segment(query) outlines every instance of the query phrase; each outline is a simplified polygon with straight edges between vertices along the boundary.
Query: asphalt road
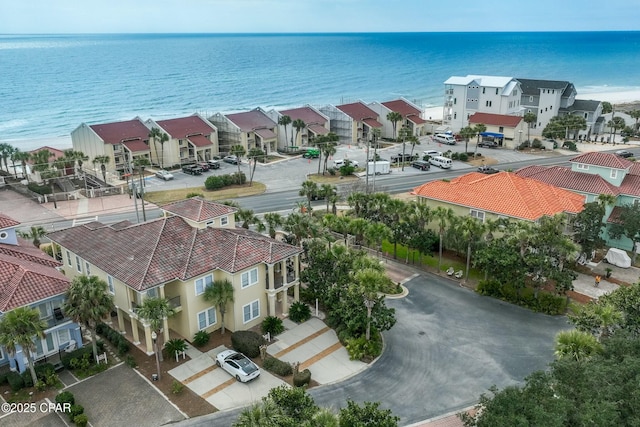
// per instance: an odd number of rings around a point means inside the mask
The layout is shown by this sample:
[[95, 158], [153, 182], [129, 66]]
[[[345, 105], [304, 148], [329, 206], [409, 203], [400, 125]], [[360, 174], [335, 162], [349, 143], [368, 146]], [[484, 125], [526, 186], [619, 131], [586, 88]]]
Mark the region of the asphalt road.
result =
[[[536, 370], [544, 369], [553, 358], [553, 344], [556, 333], [569, 327], [565, 317], [553, 317], [539, 314], [490, 298], [480, 296], [450, 280], [426, 273], [408, 282], [409, 295], [405, 298], [387, 301], [387, 305], [396, 309], [397, 324], [385, 334], [385, 349], [381, 357], [365, 371], [340, 383], [313, 388], [310, 393], [318, 405], [337, 409], [345, 405], [346, 400], [382, 402], [381, 407], [389, 409], [401, 419], [400, 425], [406, 425], [471, 406], [494, 384], [501, 388], [522, 382], [527, 375]], [[210, 415], [181, 422], [177, 425], [202, 426], [231, 426], [241, 410], [234, 410]]]

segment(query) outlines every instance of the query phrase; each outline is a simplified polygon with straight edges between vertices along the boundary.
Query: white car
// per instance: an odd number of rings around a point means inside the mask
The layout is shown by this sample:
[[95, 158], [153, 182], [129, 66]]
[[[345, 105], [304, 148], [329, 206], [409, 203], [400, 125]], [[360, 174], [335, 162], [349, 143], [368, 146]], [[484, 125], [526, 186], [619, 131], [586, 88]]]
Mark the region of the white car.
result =
[[353, 166], [358, 169], [359, 165], [358, 161], [349, 159], [335, 159], [334, 162], [334, 167], [336, 168], [340, 168], [345, 165], [347, 161]]
[[174, 176], [169, 172], [167, 170], [161, 169], [162, 170], [158, 170], [155, 174], [155, 176], [166, 181], [174, 179]]
[[442, 152], [441, 152], [434, 150], [426, 150], [428, 151], [423, 151], [423, 156], [427, 156], [427, 155], [431, 157], [442, 156]]
[[260, 375], [260, 371], [257, 365], [256, 365], [248, 358], [244, 355], [233, 350], [226, 350], [217, 354], [216, 359], [216, 364], [223, 369], [236, 378], [237, 381], [245, 383], [256, 378]]

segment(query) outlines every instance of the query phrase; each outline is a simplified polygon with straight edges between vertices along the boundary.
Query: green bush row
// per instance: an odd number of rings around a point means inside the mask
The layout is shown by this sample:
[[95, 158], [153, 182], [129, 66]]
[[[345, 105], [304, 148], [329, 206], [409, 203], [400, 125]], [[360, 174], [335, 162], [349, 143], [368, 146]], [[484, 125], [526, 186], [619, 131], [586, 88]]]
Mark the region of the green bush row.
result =
[[37, 184], [37, 183], [32, 182], [27, 185], [28, 189], [38, 194], [43, 195], [47, 195], [52, 193], [50, 186]]
[[85, 427], [88, 423], [88, 418], [84, 412], [84, 407], [81, 405], [75, 403], [75, 396], [69, 391], [65, 391], [58, 394], [55, 398], [55, 402], [58, 404], [70, 404], [70, 408], [68, 414], [70, 421], [74, 423], [79, 427]]
[[283, 320], [275, 316], [269, 316], [264, 319], [262, 323], [261, 328], [263, 334], [269, 333], [272, 336], [276, 336], [284, 331]]
[[558, 315], [562, 314], [566, 311], [567, 301], [566, 297], [551, 294], [543, 291], [538, 292], [537, 299], [533, 289], [529, 288], [523, 288], [518, 291], [513, 285], [504, 285], [495, 280], [488, 280], [486, 281], [480, 281], [476, 290], [479, 294], [498, 298], [525, 307], [535, 311], [551, 315]]
[[[10, 371], [1, 375], [0, 376], [0, 385], [7, 383], [14, 392], [18, 391], [26, 387], [33, 387], [34, 385], [31, 376], [30, 370], [26, 369], [24, 372], [20, 373], [14, 371]], [[52, 373], [55, 373], [55, 367], [49, 363], [44, 363], [35, 365], [36, 378], [40, 381], [45, 382]]]
[[246, 175], [241, 172], [239, 173], [228, 174], [222, 175], [213, 175], [208, 177], [205, 181], [205, 188], [208, 190], [217, 190], [228, 186], [235, 185], [241, 185], [246, 183]]
[[263, 368], [270, 372], [274, 373], [283, 377], [287, 376], [292, 374], [292, 368], [290, 364], [271, 356], [267, 356], [263, 363]]
[[311, 373], [309, 369], [306, 369], [300, 372], [299, 372], [293, 376], [293, 385], [296, 387], [308, 386], [311, 380]]
[[115, 347], [117, 351], [119, 356], [123, 356], [130, 351], [130, 344], [122, 334], [118, 331], [113, 329], [107, 325], [103, 323], [99, 323], [96, 327], [96, 332], [100, 335], [104, 337]]
[[254, 358], [260, 356], [260, 346], [266, 344], [266, 340], [259, 333], [252, 331], [237, 331], [232, 333], [231, 338], [232, 347], [237, 351], [246, 355], [247, 357]]

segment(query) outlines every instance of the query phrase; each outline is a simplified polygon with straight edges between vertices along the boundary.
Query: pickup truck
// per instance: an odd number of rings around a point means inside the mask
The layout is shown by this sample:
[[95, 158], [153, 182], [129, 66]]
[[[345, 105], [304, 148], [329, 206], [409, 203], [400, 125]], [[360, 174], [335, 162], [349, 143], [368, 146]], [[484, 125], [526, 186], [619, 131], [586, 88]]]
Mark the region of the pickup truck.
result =
[[196, 165], [186, 165], [182, 167], [182, 171], [187, 174], [194, 175], [201, 175], [203, 171], [203, 169]]

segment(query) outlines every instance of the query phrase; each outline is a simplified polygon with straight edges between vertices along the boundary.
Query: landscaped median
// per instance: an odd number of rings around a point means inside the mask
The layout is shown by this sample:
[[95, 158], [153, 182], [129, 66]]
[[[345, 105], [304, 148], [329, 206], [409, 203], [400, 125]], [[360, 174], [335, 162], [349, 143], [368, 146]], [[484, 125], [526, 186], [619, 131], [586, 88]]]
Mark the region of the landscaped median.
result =
[[267, 187], [262, 183], [254, 181], [251, 186], [247, 185], [233, 185], [220, 190], [213, 191], [209, 191], [202, 187], [192, 187], [172, 190], [150, 191], [145, 193], [145, 201], [158, 205], [161, 205], [185, 199], [194, 195], [200, 196], [208, 200], [217, 201], [249, 196], [264, 193]]

